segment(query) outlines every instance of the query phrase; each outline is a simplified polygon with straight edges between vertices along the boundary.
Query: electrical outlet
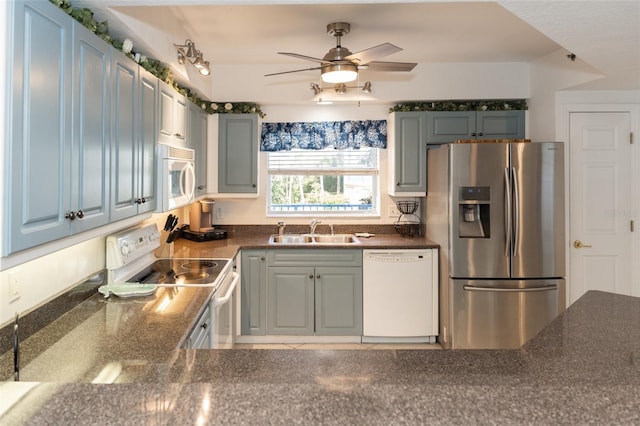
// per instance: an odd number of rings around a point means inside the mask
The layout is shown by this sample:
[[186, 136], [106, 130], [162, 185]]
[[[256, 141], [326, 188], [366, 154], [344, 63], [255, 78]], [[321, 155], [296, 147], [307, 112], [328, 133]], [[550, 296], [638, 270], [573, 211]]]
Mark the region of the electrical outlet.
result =
[[216, 207], [216, 219], [223, 219], [224, 215], [224, 213], [222, 207]]
[[21, 283], [16, 273], [9, 273], [9, 301], [10, 303], [20, 298]]
[[400, 213], [396, 205], [389, 205], [388, 208], [388, 216], [391, 217], [396, 217], [396, 218], [400, 216]]

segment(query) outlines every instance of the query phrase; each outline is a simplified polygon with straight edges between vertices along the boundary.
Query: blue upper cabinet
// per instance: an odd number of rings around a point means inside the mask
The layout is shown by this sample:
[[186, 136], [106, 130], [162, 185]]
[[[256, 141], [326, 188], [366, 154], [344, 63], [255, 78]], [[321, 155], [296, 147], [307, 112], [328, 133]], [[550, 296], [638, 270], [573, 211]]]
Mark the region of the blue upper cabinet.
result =
[[111, 221], [119, 220], [155, 210], [157, 202], [155, 178], [156, 156], [155, 152], [156, 136], [157, 97], [158, 89], [157, 81], [121, 52], [112, 48], [111, 65], [111, 91], [112, 95], [111, 110], [112, 127], [111, 140]]
[[79, 232], [109, 223], [109, 178], [110, 128], [110, 92], [109, 88], [110, 62], [109, 48], [104, 42], [78, 23], [74, 21], [74, 57], [73, 72], [74, 78], [73, 97], [74, 101], [73, 112], [73, 136], [71, 190], [71, 206], [69, 211], [76, 215], [76, 220], [71, 221], [74, 232]]
[[13, 1], [8, 9], [13, 27], [8, 40], [9, 50], [14, 55], [6, 62], [11, 64], [6, 104], [7, 116], [4, 200], [5, 209], [2, 252], [4, 256], [107, 224], [125, 217], [155, 210], [155, 146], [157, 139], [157, 78], [140, 70], [138, 64], [114, 49], [48, 1]]
[[7, 63], [12, 65], [9, 75], [11, 79], [8, 89], [7, 147], [5, 161], [5, 226], [3, 250], [4, 255], [69, 235], [71, 221], [64, 216], [69, 213], [71, 180], [72, 64], [72, 19], [47, 1], [14, 2], [13, 58], [9, 58]]
[[207, 146], [207, 139], [208, 135], [207, 128], [208, 114], [199, 107], [193, 103], [189, 101], [189, 130], [188, 134], [191, 148], [195, 150], [195, 158], [196, 162], [195, 167], [196, 184], [195, 189], [195, 196], [198, 197], [207, 193], [207, 157], [208, 153]]
[[427, 127], [427, 112], [397, 112], [390, 114], [388, 121], [388, 131], [389, 135], [388, 146], [389, 181], [388, 191], [390, 196], [426, 196]]
[[510, 111], [437, 111], [429, 112], [428, 134], [427, 139], [429, 143], [449, 143], [457, 140], [484, 139], [523, 139], [525, 135], [525, 112], [521, 110], [512, 110]]
[[218, 193], [258, 195], [258, 143], [259, 139], [258, 130], [258, 114], [219, 114], [218, 160]]

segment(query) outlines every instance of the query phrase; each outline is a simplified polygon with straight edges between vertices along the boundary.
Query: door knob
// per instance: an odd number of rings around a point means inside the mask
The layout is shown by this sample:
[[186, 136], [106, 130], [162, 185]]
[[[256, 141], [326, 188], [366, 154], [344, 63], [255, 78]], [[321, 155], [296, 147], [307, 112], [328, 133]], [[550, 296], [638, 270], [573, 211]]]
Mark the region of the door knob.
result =
[[578, 249], [581, 248], [590, 248], [593, 246], [589, 244], [584, 244], [583, 242], [579, 240], [575, 240], [573, 244], [573, 247]]

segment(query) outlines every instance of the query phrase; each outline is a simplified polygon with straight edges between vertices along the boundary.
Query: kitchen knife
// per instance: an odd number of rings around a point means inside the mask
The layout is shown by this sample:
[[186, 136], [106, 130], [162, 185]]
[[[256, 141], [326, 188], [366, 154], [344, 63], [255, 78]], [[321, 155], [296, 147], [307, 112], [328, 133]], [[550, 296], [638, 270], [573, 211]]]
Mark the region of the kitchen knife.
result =
[[179, 218], [178, 217], [174, 215], [173, 218], [172, 225], [171, 223], [170, 231], [173, 231], [177, 225], [178, 224]]
[[164, 227], [164, 231], [169, 231], [171, 226], [173, 222], [173, 217], [175, 217], [171, 214], [170, 213], [167, 217]]

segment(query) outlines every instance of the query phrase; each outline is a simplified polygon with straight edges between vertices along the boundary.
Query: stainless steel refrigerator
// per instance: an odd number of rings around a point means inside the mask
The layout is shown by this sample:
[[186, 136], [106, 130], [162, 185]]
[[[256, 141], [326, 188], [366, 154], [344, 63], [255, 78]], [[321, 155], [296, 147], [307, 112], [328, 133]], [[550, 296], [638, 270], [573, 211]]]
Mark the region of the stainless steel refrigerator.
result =
[[564, 148], [560, 142], [520, 143], [459, 143], [445, 144], [428, 151], [428, 185], [426, 205], [422, 212], [427, 238], [440, 244], [440, 312], [439, 339], [445, 348], [495, 349], [519, 347], [536, 334], [565, 309], [565, 303]]

